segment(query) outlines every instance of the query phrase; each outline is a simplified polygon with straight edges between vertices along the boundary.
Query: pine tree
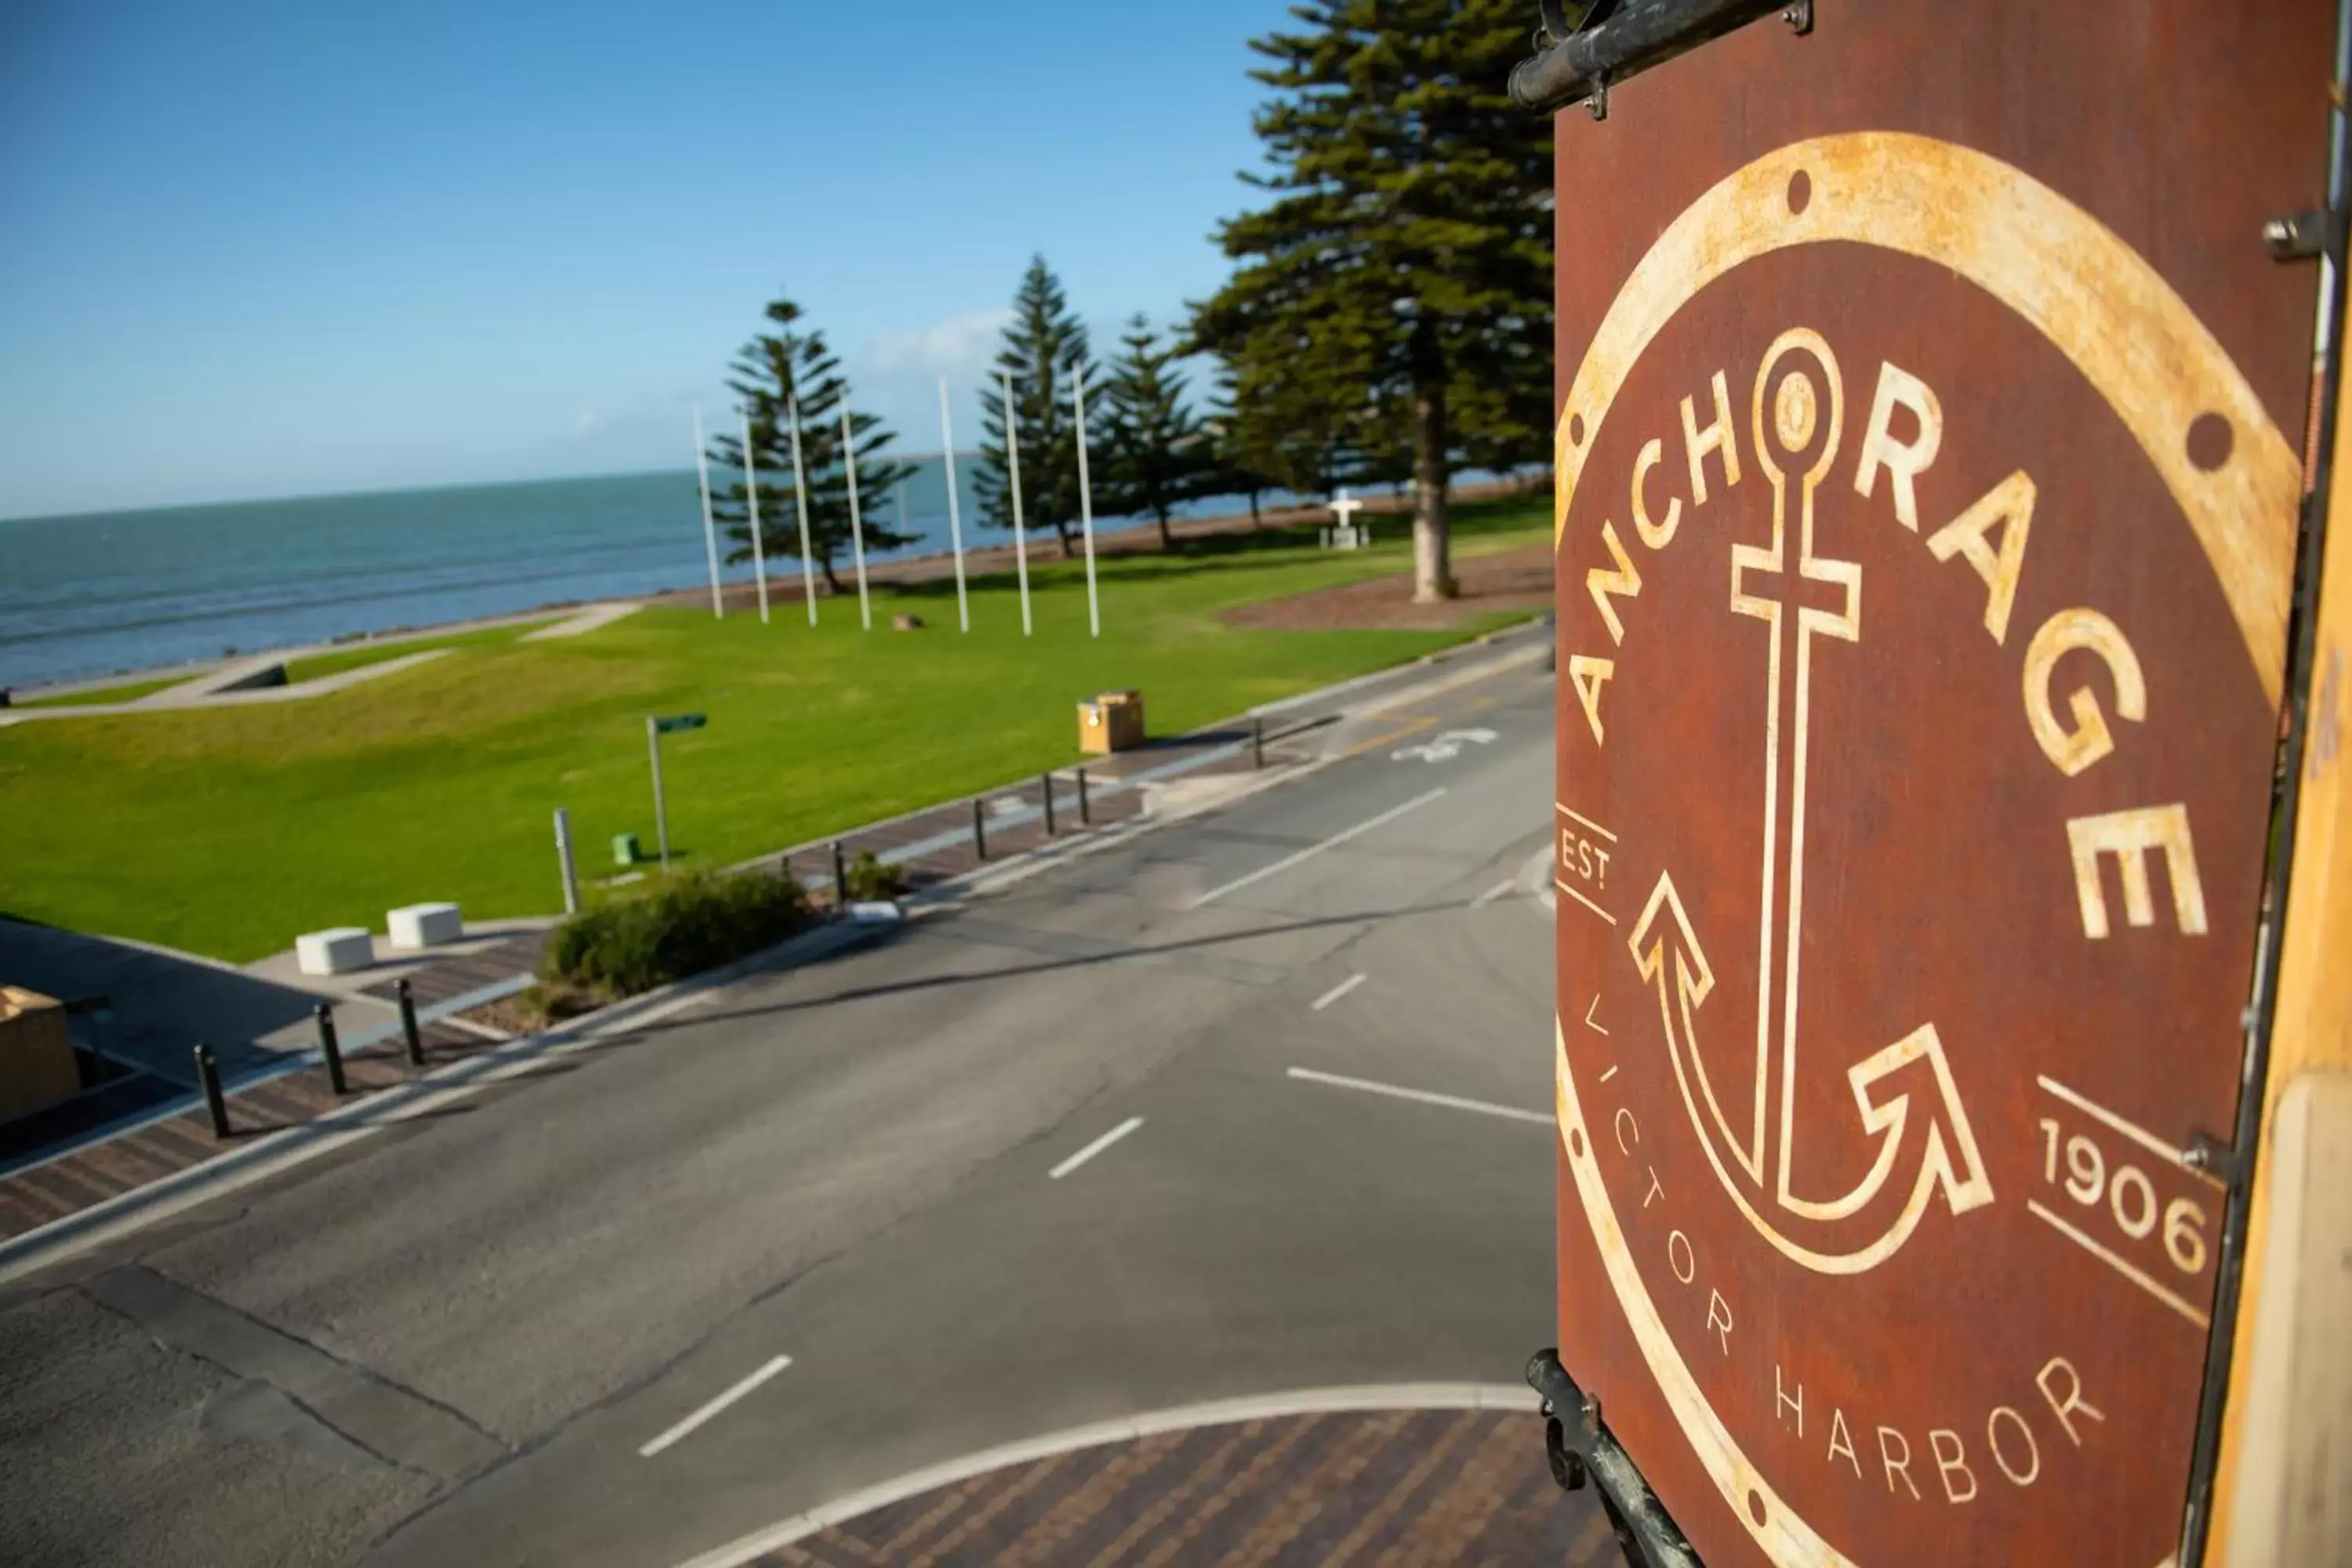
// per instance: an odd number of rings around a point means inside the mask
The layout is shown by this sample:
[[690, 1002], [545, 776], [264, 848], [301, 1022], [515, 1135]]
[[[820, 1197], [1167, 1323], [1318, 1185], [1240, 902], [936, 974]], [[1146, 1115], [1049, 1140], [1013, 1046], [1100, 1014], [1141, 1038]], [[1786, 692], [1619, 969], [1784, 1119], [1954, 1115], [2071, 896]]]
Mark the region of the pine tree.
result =
[[[852, 532], [840, 416], [848, 387], [822, 336], [803, 327], [803, 311], [788, 299], [778, 298], [763, 312], [775, 330], [752, 338], [731, 363], [730, 384], [751, 415], [761, 552], [770, 558], [798, 557], [802, 550], [789, 409], [798, 401], [803, 472], [806, 478], [810, 552], [834, 593], [843, 592], [835, 560], [852, 551]], [[892, 509], [873, 504], [912, 469], [887, 457], [896, 437], [876, 416], [851, 406], [850, 424], [861, 503], [859, 520], [868, 552], [911, 544], [917, 537], [891, 527]], [[727, 559], [732, 563], [752, 559], [747, 485], [739, 478], [720, 491], [713, 479], [712, 511], [735, 543]], [[721, 431], [709, 440], [707, 459], [721, 470], [743, 471], [742, 442], [737, 434]]]
[[1409, 445], [1415, 499], [1415, 598], [1451, 595], [1446, 484], [1467, 450], [1547, 452], [1550, 420], [1552, 141], [1549, 123], [1514, 109], [1505, 93], [1508, 71], [1528, 43], [1523, 0], [1302, 0], [1292, 8], [1300, 28], [1252, 41], [1268, 64], [1252, 73], [1277, 93], [1254, 117], [1274, 174], [1245, 178], [1273, 193], [1271, 205], [1223, 225], [1218, 238], [1239, 266], [1233, 278], [1194, 313], [1193, 338], [1267, 384], [1295, 383], [1350, 402], [1351, 443], [1387, 473], [1398, 430]]
[[[1080, 517], [1080, 494], [1072, 385], [1088, 353], [1086, 328], [1068, 309], [1061, 282], [1038, 255], [1026, 270], [1013, 301], [1014, 319], [1004, 330], [995, 369], [1011, 383], [1024, 521], [1028, 528], [1052, 527], [1066, 558], [1073, 553], [1071, 529]], [[982, 391], [983, 420], [982, 503], [991, 523], [1009, 529], [1013, 522], [1002, 381], [993, 378]], [[1100, 417], [1100, 387], [1088, 386], [1090, 424]], [[1100, 430], [1089, 428], [1090, 445], [1100, 438]]]
[[1188, 379], [1172, 370], [1180, 353], [1153, 331], [1145, 314], [1132, 317], [1106, 383], [1106, 510], [1123, 515], [1150, 514], [1157, 524], [1163, 551], [1175, 548], [1169, 522], [1173, 507], [1204, 493], [1213, 478], [1213, 454], [1196, 416], [1183, 403]]
[[1231, 426], [1224, 442], [1230, 463], [1258, 479], [1303, 497], [1328, 494], [1339, 483], [1354, 478], [1351, 432], [1370, 416], [1357, 389], [1320, 379], [1311, 364], [1260, 358], [1252, 354], [1225, 362], [1231, 380]]
[[1240, 494], [1247, 496], [1253, 527], [1262, 527], [1261, 499], [1265, 490], [1276, 483], [1258, 445], [1264, 424], [1242, 408], [1236, 375], [1231, 363], [1221, 362], [1216, 367], [1210, 406], [1201, 425], [1209, 443], [1212, 470], [1202, 488], [1203, 493], [1217, 495]]

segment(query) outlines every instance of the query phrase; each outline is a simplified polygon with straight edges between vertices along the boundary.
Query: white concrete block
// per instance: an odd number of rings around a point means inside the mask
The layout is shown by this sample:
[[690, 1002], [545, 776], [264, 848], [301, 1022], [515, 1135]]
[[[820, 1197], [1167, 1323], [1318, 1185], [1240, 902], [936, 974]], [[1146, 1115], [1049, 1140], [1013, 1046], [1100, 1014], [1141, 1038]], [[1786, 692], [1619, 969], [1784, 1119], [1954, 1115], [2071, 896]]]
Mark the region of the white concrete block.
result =
[[387, 930], [391, 945], [395, 949], [418, 950], [457, 942], [463, 937], [463, 924], [459, 906], [452, 902], [425, 902], [388, 910]]
[[299, 935], [297, 941], [298, 969], [304, 974], [332, 975], [366, 968], [373, 963], [372, 934], [363, 928], [334, 928]]

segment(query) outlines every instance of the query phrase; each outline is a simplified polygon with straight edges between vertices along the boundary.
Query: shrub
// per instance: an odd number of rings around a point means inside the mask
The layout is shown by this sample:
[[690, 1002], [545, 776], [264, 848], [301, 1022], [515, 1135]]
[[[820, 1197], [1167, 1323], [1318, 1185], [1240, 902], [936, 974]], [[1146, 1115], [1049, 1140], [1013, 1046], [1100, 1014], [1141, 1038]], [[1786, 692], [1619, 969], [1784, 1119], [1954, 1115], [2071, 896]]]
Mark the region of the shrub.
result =
[[739, 958], [781, 941], [807, 924], [811, 917], [803, 891], [791, 879], [756, 872], [732, 876], [697, 875], [679, 879], [651, 894], [582, 911], [562, 922], [551, 941], [542, 970], [548, 980], [592, 991], [608, 998], [634, 994]]
[[853, 900], [879, 900], [894, 898], [906, 889], [905, 876], [898, 866], [879, 861], [871, 851], [861, 851], [846, 868], [846, 881], [850, 896]]

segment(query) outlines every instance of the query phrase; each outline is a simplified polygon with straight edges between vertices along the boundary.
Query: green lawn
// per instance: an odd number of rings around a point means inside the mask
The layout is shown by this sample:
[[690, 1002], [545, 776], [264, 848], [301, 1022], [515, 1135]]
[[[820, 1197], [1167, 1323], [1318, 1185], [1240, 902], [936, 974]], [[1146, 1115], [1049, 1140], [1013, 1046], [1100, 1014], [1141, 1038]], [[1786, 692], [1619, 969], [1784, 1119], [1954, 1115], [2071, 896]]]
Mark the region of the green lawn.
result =
[[[1010, 579], [973, 582], [971, 636], [959, 636], [951, 583], [877, 594], [874, 634], [860, 633], [855, 599], [826, 601], [813, 632], [796, 605], [780, 605], [767, 627], [753, 616], [653, 607], [584, 637], [519, 644], [515, 628], [467, 636], [451, 656], [309, 702], [60, 720], [0, 731], [0, 913], [163, 942], [242, 963], [289, 947], [297, 932], [339, 922], [380, 927], [386, 908], [428, 899], [457, 899], [472, 917], [541, 913], [558, 904], [550, 813], [568, 806], [585, 873], [597, 873], [613, 834], [654, 837], [643, 724], [647, 713], [706, 711], [709, 727], [664, 740], [673, 843], [688, 865], [719, 865], [1073, 762], [1076, 702], [1101, 688], [1142, 689], [1153, 733], [1168, 735], [1487, 631], [1508, 617], [1489, 616], [1454, 633], [1237, 631], [1216, 618], [1229, 606], [1405, 568], [1404, 539], [1358, 553], [1320, 553], [1294, 534], [1203, 539], [1180, 555], [1106, 559], [1100, 571], [1104, 636], [1089, 639], [1082, 573], [1057, 563], [1032, 572], [1036, 637], [1024, 640]], [[1457, 550], [1465, 554], [1549, 541], [1549, 508], [1540, 502], [1461, 508]], [[919, 612], [929, 629], [893, 634], [889, 616]]]
[[560, 617], [552, 616], [525, 624], [513, 624], [439, 637], [405, 639], [394, 642], [371, 641], [358, 643], [288, 662], [287, 682], [297, 684], [429, 650], [487, 647], [511, 643]]
[[26, 708], [110, 704], [128, 702], [181, 683], [193, 677], [182, 675], [160, 679], [151, 679], [76, 692], [18, 700], [15, 705]]

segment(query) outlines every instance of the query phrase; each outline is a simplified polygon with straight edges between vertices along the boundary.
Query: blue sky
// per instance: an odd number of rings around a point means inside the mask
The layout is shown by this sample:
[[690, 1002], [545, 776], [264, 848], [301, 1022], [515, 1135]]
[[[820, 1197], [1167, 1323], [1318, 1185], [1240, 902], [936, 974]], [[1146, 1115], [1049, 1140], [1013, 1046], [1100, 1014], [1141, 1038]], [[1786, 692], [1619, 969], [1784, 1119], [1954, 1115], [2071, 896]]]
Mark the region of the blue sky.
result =
[[1235, 172], [1255, 163], [1247, 37], [1284, 24], [1282, 0], [1190, 0], [1177, 6], [1021, 0], [1014, 4], [522, 5], [111, 4], [19, 0], [0, 14], [0, 517], [678, 466], [691, 460], [688, 408], [728, 418], [723, 367], [779, 289], [805, 307], [908, 450], [937, 449], [936, 376], [956, 378], [959, 446], [978, 437], [975, 382], [1027, 257], [1043, 250], [1107, 352], [1120, 321], [1139, 309], [1165, 322], [1226, 274], [1210, 231], [1255, 199]]

